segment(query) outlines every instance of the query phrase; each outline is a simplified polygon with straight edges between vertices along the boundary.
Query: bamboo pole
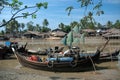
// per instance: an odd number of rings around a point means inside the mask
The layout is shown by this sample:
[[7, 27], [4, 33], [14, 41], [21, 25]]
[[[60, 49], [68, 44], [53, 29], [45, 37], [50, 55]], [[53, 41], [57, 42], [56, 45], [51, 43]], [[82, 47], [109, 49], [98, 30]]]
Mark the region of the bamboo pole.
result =
[[[96, 72], [96, 68], [94, 63], [91, 57], [89, 56], [91, 55], [88, 55], [90, 60], [92, 63], [95, 74]], [[89, 53], [88, 52], [88, 54], [89, 54]]]
[[[111, 45], [109, 43], [109, 49], [110, 47], [109, 52], [111, 60], [111, 64], [113, 61], [111, 51]], [[111, 67], [113, 66], [111, 65], [110, 65]]]
[[108, 39], [101, 50], [99, 51], [102, 52], [110, 40]]

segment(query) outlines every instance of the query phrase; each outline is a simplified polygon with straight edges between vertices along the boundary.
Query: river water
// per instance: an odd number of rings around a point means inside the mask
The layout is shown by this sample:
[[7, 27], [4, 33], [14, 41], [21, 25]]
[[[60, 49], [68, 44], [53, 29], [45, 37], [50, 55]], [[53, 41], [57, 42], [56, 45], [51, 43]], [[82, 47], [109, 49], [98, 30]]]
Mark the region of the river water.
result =
[[[49, 71], [37, 70], [29, 68], [28, 68], [21, 66], [15, 57], [13, 55], [11, 59], [4, 60], [0, 60], [0, 80], [120, 80], [120, 71], [117, 65], [118, 65], [118, 61], [112, 61], [112, 60], [108, 62], [104, 62], [99, 64], [96, 64], [96, 73], [93, 68], [89, 68], [91, 69], [87, 71], [88, 70], [83, 71], [83, 70], [75, 72], [59, 72]], [[62, 44], [60, 40], [34, 40], [29, 39], [29, 40], [18, 39], [14, 39], [10, 41], [17, 41], [20, 45], [24, 45], [27, 41], [28, 44], [27, 47], [29, 49], [38, 50], [38, 48], [40, 48], [42, 49], [57, 46], [62, 46], [66, 47], [63, 49], [65, 50], [68, 48]], [[87, 38], [84, 44], [81, 42], [77, 44], [74, 44], [74, 46], [78, 46], [82, 49], [91, 51], [95, 51], [97, 47], [102, 47], [106, 41], [106, 40], [99, 38]], [[108, 44], [104, 50], [103, 52], [111, 52], [117, 49], [120, 49], [120, 41], [118, 40], [110, 40]], [[4, 44], [4, 41], [1, 41], [0, 44]]]

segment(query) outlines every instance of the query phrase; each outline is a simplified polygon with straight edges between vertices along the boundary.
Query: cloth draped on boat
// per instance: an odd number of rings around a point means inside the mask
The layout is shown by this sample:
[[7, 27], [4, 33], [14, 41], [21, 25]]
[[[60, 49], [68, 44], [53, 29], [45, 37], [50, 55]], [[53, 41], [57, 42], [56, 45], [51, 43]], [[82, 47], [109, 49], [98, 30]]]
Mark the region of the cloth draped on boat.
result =
[[84, 39], [85, 34], [83, 32], [83, 35], [82, 33], [80, 37], [76, 36], [78, 37], [73, 36], [75, 35], [73, 34], [80, 35], [80, 33], [81, 27], [77, 26], [76, 26], [62, 39], [62, 43], [65, 45], [72, 47], [72, 43], [79, 43], [81, 40], [84, 44], [85, 40], [85, 37]]

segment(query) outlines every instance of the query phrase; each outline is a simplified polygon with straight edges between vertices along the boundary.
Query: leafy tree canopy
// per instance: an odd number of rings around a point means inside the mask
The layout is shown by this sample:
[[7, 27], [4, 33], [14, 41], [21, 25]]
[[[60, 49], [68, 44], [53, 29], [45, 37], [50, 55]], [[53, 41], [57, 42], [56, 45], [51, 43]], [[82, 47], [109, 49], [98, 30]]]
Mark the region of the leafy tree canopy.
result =
[[[42, 2], [38, 3], [34, 4], [36, 5], [30, 6], [24, 5], [23, 2], [18, 1], [20, 0], [10, 0], [12, 1], [6, 0], [1, 0], [0, 3], [0, 12], [2, 15], [2, 10], [4, 10], [4, 8], [8, 7], [11, 11], [12, 16], [11, 17], [8, 21], [5, 22], [7, 23], [2, 23], [1, 22], [0, 27], [2, 27], [8, 24], [9, 22], [18, 18], [28, 18], [26, 17], [31, 16], [32, 18], [36, 18], [36, 14], [41, 8], [42, 6], [44, 9], [48, 9], [47, 8], [48, 3], [46, 2], [40, 3]], [[33, 11], [29, 12], [28, 9], [35, 9]]]
[[[89, 28], [94, 28], [96, 23], [94, 17], [93, 19], [93, 15], [97, 15], [100, 16], [100, 15], [105, 13], [103, 12], [105, 11], [101, 10], [102, 4], [102, 0], [77, 0], [77, 1], [79, 4], [80, 8], [85, 8], [85, 10], [83, 14], [84, 14], [83, 18], [80, 20], [80, 25], [84, 27], [85, 28], [89, 26]], [[68, 16], [70, 16], [72, 10], [75, 9], [74, 6], [70, 6], [66, 8], [67, 13], [68, 11]], [[88, 11], [88, 7], [92, 9], [89, 9], [89, 11]]]

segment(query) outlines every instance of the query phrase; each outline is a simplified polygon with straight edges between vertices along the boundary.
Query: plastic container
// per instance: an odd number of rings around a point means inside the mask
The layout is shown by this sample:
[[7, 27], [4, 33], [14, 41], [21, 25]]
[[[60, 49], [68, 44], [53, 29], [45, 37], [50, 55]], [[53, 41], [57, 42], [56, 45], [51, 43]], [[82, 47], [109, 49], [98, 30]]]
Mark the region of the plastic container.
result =
[[11, 43], [10, 41], [6, 41], [5, 44], [5, 46], [10, 47]]

